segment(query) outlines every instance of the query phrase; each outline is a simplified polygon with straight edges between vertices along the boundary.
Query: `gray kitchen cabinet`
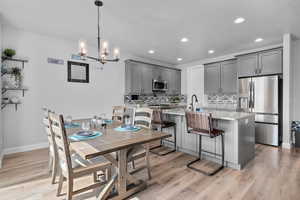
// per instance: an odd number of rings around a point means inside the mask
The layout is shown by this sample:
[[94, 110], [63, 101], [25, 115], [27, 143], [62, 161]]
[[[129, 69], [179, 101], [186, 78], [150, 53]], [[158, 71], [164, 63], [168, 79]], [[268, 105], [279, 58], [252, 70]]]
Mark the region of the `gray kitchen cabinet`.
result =
[[207, 94], [215, 94], [220, 92], [220, 63], [212, 63], [214, 64], [209, 64], [205, 65], [204, 74], [205, 75], [204, 78], [205, 83], [204, 86], [204, 93]]
[[133, 63], [131, 67], [131, 93], [141, 93], [142, 91], [142, 69], [138, 64], [134, 63]]
[[128, 62], [126, 60], [125, 65], [125, 94], [130, 94], [131, 92], [131, 71], [132, 69]]
[[173, 93], [177, 94], [181, 94], [181, 71], [177, 71], [176, 69], [175, 74], [174, 80], [175, 84], [174, 82], [175, 88], [175, 92]]
[[275, 50], [259, 53], [259, 73], [265, 75], [274, 74], [278, 74], [282, 73], [282, 51], [281, 49], [277, 49]]
[[167, 72], [167, 76], [166, 81], [168, 81], [168, 89], [167, 94], [180, 94], [181, 92], [181, 72], [178, 70], [169, 69], [165, 72]]
[[238, 56], [238, 77], [242, 77], [259, 76], [274, 74], [281, 74], [282, 72], [282, 49], [274, 49], [272, 50], [264, 51], [246, 55]]
[[221, 63], [221, 92], [224, 93], [237, 93], [237, 64], [236, 60], [233, 60], [229, 61], [225, 61]]
[[125, 60], [125, 94], [153, 94], [152, 87], [152, 79], [167, 81], [170, 89], [168, 90], [167, 94], [180, 94], [181, 90], [181, 72], [180, 70], [163, 67], [159, 67], [159, 66], [131, 60]]
[[257, 74], [258, 56], [258, 54], [248, 54], [250, 55], [239, 56], [238, 59], [238, 77], [244, 77], [253, 76]]
[[154, 67], [152, 70], [153, 80], [162, 80], [163, 79], [162, 75], [163, 71], [164, 70], [158, 67]]
[[142, 72], [141, 77], [142, 77], [141, 84], [142, 84], [141, 86], [142, 88], [141, 93], [146, 94], [151, 94], [152, 92], [152, 85], [153, 71], [153, 67], [152, 67], [148, 65], [142, 65], [141, 70], [141, 74]]

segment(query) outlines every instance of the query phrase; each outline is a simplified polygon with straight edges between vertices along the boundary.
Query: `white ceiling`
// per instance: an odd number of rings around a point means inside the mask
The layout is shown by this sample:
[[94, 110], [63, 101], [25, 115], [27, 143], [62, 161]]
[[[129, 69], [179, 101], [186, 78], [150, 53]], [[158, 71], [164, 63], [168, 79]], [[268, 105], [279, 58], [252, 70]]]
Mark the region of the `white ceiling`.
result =
[[[104, 29], [103, 36], [111, 42], [111, 46], [116, 45], [123, 51], [139, 56], [158, 60], [172, 64], [178, 64], [177, 57], [183, 58], [181, 64], [205, 58], [212, 57], [267, 45], [276, 44], [282, 41], [282, 35], [289, 32], [300, 38], [300, 0], [172, 0], [104, 0], [102, 11], [102, 22]], [[5, 22], [20, 28], [45, 34], [67, 38], [76, 41], [81, 38], [86, 38], [90, 44], [96, 43], [96, 9], [92, 0], [0, 0], [0, 12]], [[244, 17], [247, 21], [238, 25], [234, 24], [233, 20], [240, 16]], [[256, 37], [261, 37], [265, 40], [259, 44], [253, 42]], [[179, 42], [182, 37], [188, 37], [190, 41], [186, 43]], [[211, 49], [215, 49], [215, 53], [210, 55], [206, 52]], [[149, 49], [155, 50], [155, 54], [148, 54]]]

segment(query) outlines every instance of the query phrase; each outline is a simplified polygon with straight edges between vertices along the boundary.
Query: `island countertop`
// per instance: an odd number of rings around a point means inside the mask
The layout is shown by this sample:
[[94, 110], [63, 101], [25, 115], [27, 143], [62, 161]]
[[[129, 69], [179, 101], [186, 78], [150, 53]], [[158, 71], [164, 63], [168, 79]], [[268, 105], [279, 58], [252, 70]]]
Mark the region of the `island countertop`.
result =
[[[253, 113], [240, 112], [232, 111], [225, 111], [213, 110], [209, 109], [211, 110], [204, 110], [204, 112], [208, 112], [212, 114], [212, 118], [214, 119], [227, 120], [231, 121], [236, 120], [244, 119], [256, 115]], [[176, 108], [178, 109], [167, 109], [162, 112], [166, 114], [173, 115], [184, 116], [185, 114], [185, 113], [184, 109]]]

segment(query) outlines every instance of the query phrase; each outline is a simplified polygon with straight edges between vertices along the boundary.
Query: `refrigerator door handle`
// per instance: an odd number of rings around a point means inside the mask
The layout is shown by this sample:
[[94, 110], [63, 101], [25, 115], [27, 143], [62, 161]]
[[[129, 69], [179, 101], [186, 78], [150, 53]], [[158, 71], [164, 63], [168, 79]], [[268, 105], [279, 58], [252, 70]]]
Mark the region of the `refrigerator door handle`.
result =
[[256, 83], [252, 82], [252, 109], [254, 109], [255, 103], [255, 84]]
[[249, 104], [248, 102], [249, 105], [248, 106], [250, 111], [251, 111], [252, 103], [252, 88], [251, 90], [252, 86], [251, 82], [249, 82]]

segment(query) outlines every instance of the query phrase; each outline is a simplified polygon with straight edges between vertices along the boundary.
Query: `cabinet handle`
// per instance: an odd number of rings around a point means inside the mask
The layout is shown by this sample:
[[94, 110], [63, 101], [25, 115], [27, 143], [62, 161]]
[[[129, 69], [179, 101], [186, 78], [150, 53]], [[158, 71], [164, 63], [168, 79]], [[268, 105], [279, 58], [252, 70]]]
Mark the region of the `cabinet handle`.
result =
[[263, 66], [262, 64], [260, 70], [259, 68], [259, 73], [262, 73]]

